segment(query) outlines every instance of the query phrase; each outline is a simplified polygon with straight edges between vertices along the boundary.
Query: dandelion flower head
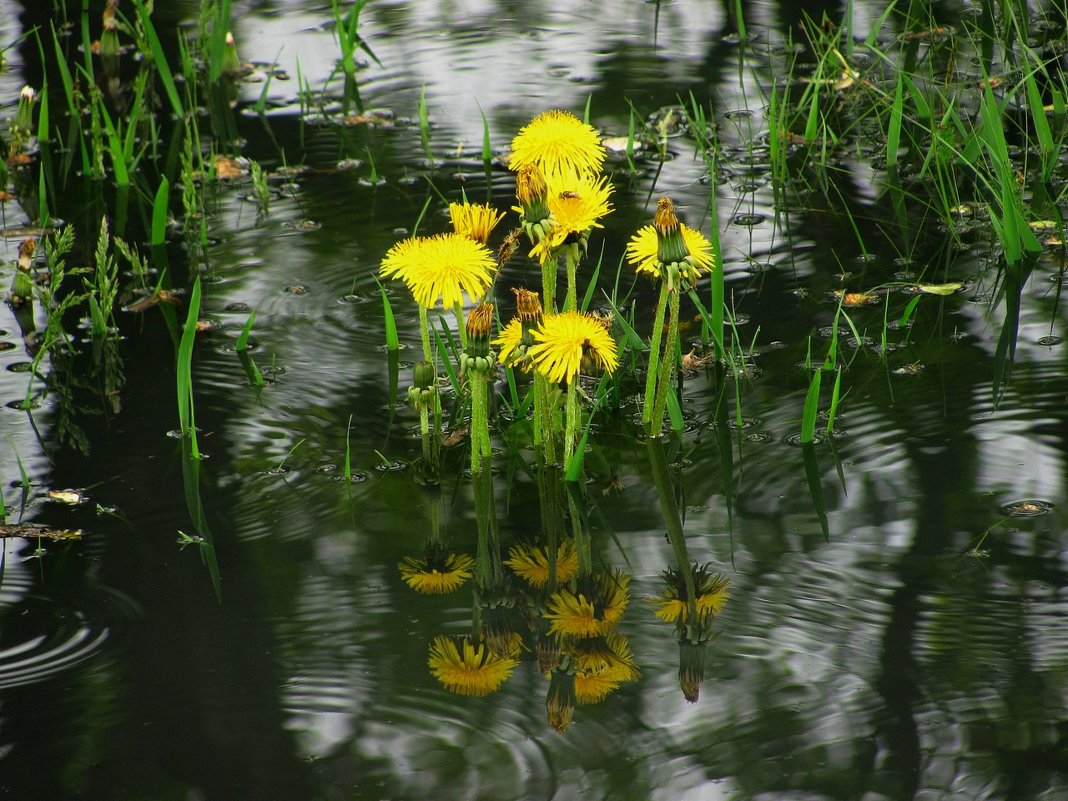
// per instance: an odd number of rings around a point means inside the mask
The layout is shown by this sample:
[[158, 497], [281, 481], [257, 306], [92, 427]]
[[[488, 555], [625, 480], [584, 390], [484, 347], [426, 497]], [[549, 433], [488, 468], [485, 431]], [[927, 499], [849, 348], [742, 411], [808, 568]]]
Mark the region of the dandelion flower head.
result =
[[473, 300], [481, 299], [492, 282], [496, 271], [496, 263], [491, 252], [482, 244], [462, 234], [453, 233], [406, 239], [393, 246], [382, 260], [381, 273], [383, 277], [400, 279], [408, 286], [417, 302], [425, 308], [434, 308], [439, 301], [447, 308], [462, 304], [464, 292]]
[[528, 349], [528, 355], [537, 371], [554, 383], [564, 382], [569, 383], [579, 375], [585, 361], [607, 373], [613, 372], [618, 364], [616, 343], [602, 322], [587, 314], [571, 311], [558, 314], [548, 314], [544, 316], [540, 327], [532, 332], [536, 343]]
[[530, 123], [522, 128], [512, 141], [509, 168], [514, 171], [528, 164], [536, 165], [544, 176], [563, 173], [598, 173], [607, 155], [596, 129], [566, 111], [549, 110], [533, 118]]

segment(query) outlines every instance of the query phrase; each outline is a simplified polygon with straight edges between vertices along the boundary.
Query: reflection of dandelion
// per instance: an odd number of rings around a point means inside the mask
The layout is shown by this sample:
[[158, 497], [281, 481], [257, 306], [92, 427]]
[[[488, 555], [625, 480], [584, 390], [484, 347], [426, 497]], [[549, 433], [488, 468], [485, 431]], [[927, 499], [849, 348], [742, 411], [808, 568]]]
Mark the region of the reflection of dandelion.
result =
[[583, 582], [578, 592], [562, 589], [553, 594], [547, 602], [545, 617], [550, 621], [550, 632], [558, 636], [586, 638], [607, 635], [614, 630], [622, 618], [629, 599], [629, 576], [618, 571], [591, 578]]
[[493, 653], [483, 644], [475, 644], [468, 638], [455, 638], [447, 636], [438, 636], [431, 642], [428, 663], [432, 673], [450, 692], [470, 696], [482, 696], [495, 692], [510, 675], [518, 664], [518, 660]]
[[443, 594], [455, 591], [471, 577], [474, 566], [474, 560], [466, 554], [448, 554], [430, 552], [424, 557], [405, 557], [398, 565], [402, 578], [410, 587], [418, 592], [429, 594]]
[[546, 704], [548, 723], [555, 730], [562, 733], [568, 728], [572, 719], [576, 702], [576, 678], [575, 673], [562, 669], [552, 671]]
[[[702, 620], [718, 614], [722, 609], [729, 596], [729, 579], [718, 573], [711, 573], [708, 565], [699, 566], [695, 565], [693, 571], [697, 616]], [[655, 613], [658, 618], [669, 623], [687, 623], [689, 613], [689, 600], [684, 576], [678, 570], [670, 569], [663, 574], [667, 587], [656, 597], [648, 600], [657, 608]]]
[[[546, 547], [521, 544], [511, 546], [509, 557], [505, 562], [518, 575], [535, 588], [540, 589], [548, 583], [550, 575], [549, 554]], [[562, 583], [570, 581], [578, 572], [578, 558], [574, 543], [570, 540], [564, 540], [558, 547], [556, 557], [556, 581]]]

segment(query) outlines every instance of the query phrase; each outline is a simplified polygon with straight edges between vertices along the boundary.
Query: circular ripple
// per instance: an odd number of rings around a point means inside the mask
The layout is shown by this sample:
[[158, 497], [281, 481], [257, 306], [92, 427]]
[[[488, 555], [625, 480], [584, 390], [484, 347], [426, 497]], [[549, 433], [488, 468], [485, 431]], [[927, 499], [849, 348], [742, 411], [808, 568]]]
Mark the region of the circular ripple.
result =
[[1053, 504], [1048, 502], [1036, 499], [1023, 499], [1002, 505], [999, 509], [1003, 515], [1014, 517], [1034, 517], [1046, 514], [1053, 509]]
[[[87, 661], [99, 653], [124, 621], [136, 617], [138, 611], [134, 601], [109, 589], [102, 596], [90, 599], [85, 608], [77, 608], [34, 594], [23, 594], [19, 591], [29, 589], [15, 576], [12, 580], [0, 596], [0, 607], [7, 607], [18, 619], [18, 628], [6, 627], [0, 642], [0, 690], [46, 681]], [[11, 595], [23, 595], [16, 601]]]

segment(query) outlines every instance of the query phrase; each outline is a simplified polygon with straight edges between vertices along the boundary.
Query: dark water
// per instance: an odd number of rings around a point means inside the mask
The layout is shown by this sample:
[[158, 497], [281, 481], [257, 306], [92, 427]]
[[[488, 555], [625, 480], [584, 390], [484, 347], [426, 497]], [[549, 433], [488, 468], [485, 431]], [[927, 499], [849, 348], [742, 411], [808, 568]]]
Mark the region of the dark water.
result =
[[[266, 115], [251, 111], [265, 84], [245, 83], [233, 119], [246, 155], [274, 172], [269, 215], [259, 215], [247, 180], [210, 189], [207, 256], [194, 265], [177, 244], [168, 254], [179, 287], [197, 270], [205, 282], [203, 315], [220, 326], [197, 341], [193, 375], [204, 462], [193, 472], [176, 439], [173, 345], [163, 314], [123, 315], [119, 391], [87, 355], [41, 366], [53, 379], [31, 413], [0, 407], [0, 474], [9, 516], [87, 532], [80, 544], [5, 540], [0, 602], [0, 793], [9, 798], [368, 799], [1068, 799], [1068, 570], [1063, 525], [1068, 389], [1062, 346], [1042, 339], [1065, 336], [1059, 293], [1063, 254], [1047, 252], [1024, 284], [1015, 368], [1004, 398], [993, 404], [994, 358], [1005, 305], [996, 300], [996, 261], [982, 225], [958, 244], [912, 206], [902, 229], [861, 139], [834, 155], [843, 169], [839, 190], [864, 244], [840, 214], [797, 192], [776, 207], [768, 168], [767, 89], [786, 72], [804, 16], [842, 18], [839, 4], [744, 3], [750, 46], [738, 45], [736, 22], [719, 3], [370, 2], [359, 28], [381, 63], [359, 71], [363, 104], [392, 113], [392, 124], [336, 126], [342, 91], [329, 5], [235, 3], [234, 31], [243, 59], [285, 69], [266, 89]], [[630, 575], [631, 601], [622, 625], [642, 674], [599, 703], [580, 707], [565, 735], [545, 724], [546, 682], [529, 652], [500, 692], [481, 699], [449, 695], [427, 671], [429, 641], [471, 629], [471, 587], [443, 597], [416, 595], [401, 580], [396, 563], [421, 552], [437, 518], [452, 549], [474, 554], [477, 528], [463, 445], [445, 453], [448, 478], [439, 497], [421, 483], [416, 413], [392, 397], [375, 276], [382, 254], [413, 227], [428, 196], [514, 203], [510, 173], [481, 163], [483, 111], [497, 152], [538, 111], [585, 108], [605, 136], [626, 136], [630, 106], [654, 125], [690, 95], [713, 110], [723, 155], [712, 183], [689, 135], [670, 133], [666, 160], [640, 156], [636, 175], [616, 161], [614, 211], [591, 249], [604, 248], [602, 286], [661, 193], [671, 194], [690, 225], [720, 232], [727, 292], [748, 366], [719, 405], [714, 370], [689, 375], [682, 403], [688, 432], [666, 448], [691, 555], [732, 580], [697, 704], [680, 693], [678, 643], [647, 602], [673, 558], [646, 447], [626, 424], [605, 425], [588, 462], [596, 557]], [[964, 281], [956, 295], [923, 297], [909, 328], [890, 328], [885, 361], [878, 352], [885, 305], [849, 310], [864, 342], [842, 335], [852, 359], [834, 437], [810, 450], [794, 445], [809, 377], [804, 356], [827, 350], [839, 289], [859, 290], [893, 280]], [[497, 439], [493, 490], [505, 547], [538, 526], [538, 486], [518, 462], [532, 456]], [[7, 306], [0, 308], [0, 402], [25, 397], [27, 352]], [[35, 48], [14, 47], [0, 85], [4, 99], [40, 73]], [[415, 308], [398, 288], [391, 295], [404, 343], [401, 372], [418, 351]], [[253, 309], [252, 355], [269, 382], [251, 387], [233, 343]], [[0, 30], [10, 43], [41, 11], [1, 2]], [[95, 234], [101, 208], [73, 190], [63, 216]], [[161, 31], [195, 20], [196, 3], [157, 4]], [[851, 9], [861, 39], [887, 8], [874, 1]], [[536, 284], [538, 274], [517, 258], [502, 276], [503, 287]], [[430, 166], [415, 121], [422, 91], [431, 119]], [[638, 280], [635, 309], [648, 326], [655, 294]], [[47, 498], [48, 490], [78, 488], [88, 499], [73, 507]], [[444, 204], [433, 201], [420, 231], [445, 229]], [[352, 467], [359, 481], [339, 481], [350, 415]], [[7, 286], [19, 238], [10, 237], [0, 278]], [[215, 551], [179, 542], [179, 533], [209, 535]], [[318, 98], [302, 116], [298, 74]], [[5, 205], [6, 227], [30, 222], [18, 207]], [[969, 9], [931, 4], [950, 23]], [[80, 430], [88, 453], [70, 445], [70, 423]], [[23, 510], [19, 460], [32, 483]], [[894, 291], [892, 320], [910, 299]], [[714, 185], [719, 219], [707, 213]]]

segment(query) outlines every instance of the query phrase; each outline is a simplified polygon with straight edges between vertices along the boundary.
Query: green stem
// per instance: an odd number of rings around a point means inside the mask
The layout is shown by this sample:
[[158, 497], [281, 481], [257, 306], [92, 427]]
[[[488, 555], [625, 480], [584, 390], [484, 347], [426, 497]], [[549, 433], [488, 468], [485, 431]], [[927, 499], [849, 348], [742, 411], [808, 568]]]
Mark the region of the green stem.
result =
[[668, 331], [664, 346], [664, 355], [660, 365], [655, 403], [648, 431], [651, 436], [659, 436], [662, 430], [664, 413], [674, 367], [678, 336], [680, 293], [677, 289], [669, 293], [670, 297], [670, 305]]
[[420, 322], [420, 329], [424, 358], [425, 361], [435, 366], [435, 372], [437, 367], [436, 355], [431, 348], [430, 339], [427, 309], [420, 304], [419, 306]]
[[543, 303], [544, 311], [548, 313], [555, 313], [556, 309], [555, 304], [555, 297], [557, 278], [557, 258], [555, 254], [550, 254], [542, 264]]
[[468, 373], [471, 396], [470, 442], [471, 452], [471, 469], [473, 474], [477, 474], [481, 471], [483, 458], [488, 456], [488, 426], [486, 394], [487, 384], [485, 377], [479, 371], [473, 370]]
[[578, 380], [577, 375], [568, 386], [565, 404], [564, 462], [565, 475], [567, 474], [575, 454], [580, 424], [580, 407], [578, 399], [579, 392], [577, 384]]
[[576, 282], [577, 260], [576, 246], [572, 245], [564, 245], [565, 262], [565, 266], [567, 278], [567, 293], [564, 306], [565, 311], [577, 311], [577, 287]]
[[541, 443], [544, 459], [547, 464], [556, 464], [556, 456], [554, 422], [554, 414], [555, 410], [553, 401], [554, 395], [551, 387], [545, 377], [540, 374], [536, 373], [535, 378], [536, 427], [540, 430]]
[[644, 400], [642, 421], [644, 425], [649, 426], [652, 416], [657, 380], [660, 368], [660, 354], [663, 328], [668, 292], [667, 281], [661, 278], [661, 290], [656, 308], [653, 328], [650, 342], [649, 359]]

